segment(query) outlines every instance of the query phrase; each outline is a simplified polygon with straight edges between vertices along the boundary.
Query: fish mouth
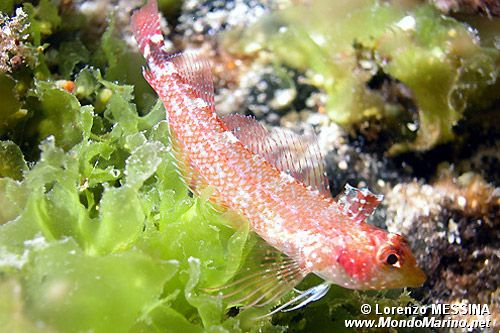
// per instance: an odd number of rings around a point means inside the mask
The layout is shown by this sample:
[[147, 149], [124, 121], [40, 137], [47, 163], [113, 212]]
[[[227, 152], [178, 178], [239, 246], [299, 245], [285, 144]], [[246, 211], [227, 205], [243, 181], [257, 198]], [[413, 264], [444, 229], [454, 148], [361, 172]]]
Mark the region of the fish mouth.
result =
[[416, 267], [406, 274], [407, 284], [408, 287], [417, 288], [422, 286], [426, 280], [427, 279], [426, 275], [420, 268]]

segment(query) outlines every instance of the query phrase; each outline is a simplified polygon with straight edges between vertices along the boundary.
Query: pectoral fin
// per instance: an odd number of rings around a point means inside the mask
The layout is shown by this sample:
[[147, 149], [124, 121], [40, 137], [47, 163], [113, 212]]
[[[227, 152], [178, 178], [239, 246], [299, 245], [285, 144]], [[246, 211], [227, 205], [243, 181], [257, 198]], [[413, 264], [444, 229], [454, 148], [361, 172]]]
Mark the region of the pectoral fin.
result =
[[208, 292], [222, 294], [223, 299], [231, 306], [240, 306], [244, 308], [253, 307], [262, 307], [272, 303], [277, 300], [290, 291], [304, 278], [307, 273], [294, 259], [268, 246], [262, 245], [262, 247], [252, 251], [251, 255], [246, 262], [251, 264], [242, 270], [233, 281], [225, 285], [204, 289]]

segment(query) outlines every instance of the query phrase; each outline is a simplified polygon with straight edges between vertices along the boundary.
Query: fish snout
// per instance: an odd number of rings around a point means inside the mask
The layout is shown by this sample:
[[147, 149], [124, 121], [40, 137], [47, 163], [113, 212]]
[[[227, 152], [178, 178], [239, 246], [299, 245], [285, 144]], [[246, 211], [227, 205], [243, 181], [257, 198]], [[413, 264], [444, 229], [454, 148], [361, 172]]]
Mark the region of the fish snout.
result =
[[407, 285], [408, 287], [417, 288], [422, 286], [426, 280], [427, 278], [425, 273], [417, 266], [411, 268], [405, 275], [405, 277], [407, 281]]

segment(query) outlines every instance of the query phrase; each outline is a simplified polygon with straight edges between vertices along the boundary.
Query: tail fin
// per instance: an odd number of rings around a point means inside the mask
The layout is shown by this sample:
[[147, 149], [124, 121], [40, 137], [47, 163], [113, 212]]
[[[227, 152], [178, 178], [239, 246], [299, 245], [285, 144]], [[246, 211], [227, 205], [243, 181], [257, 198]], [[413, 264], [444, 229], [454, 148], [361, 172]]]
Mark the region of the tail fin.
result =
[[151, 50], [151, 46], [154, 50], [158, 50], [164, 43], [164, 39], [160, 27], [160, 18], [156, 0], [149, 0], [145, 6], [133, 13], [131, 20], [131, 25], [134, 36], [139, 46], [141, 53], [147, 58], [149, 58]]
[[131, 27], [135, 38], [139, 46], [141, 52], [147, 61], [150, 69], [145, 69], [143, 73], [146, 79], [156, 91], [157, 83], [157, 77], [161, 75], [161, 70], [165, 68], [165, 63], [170, 63], [174, 66], [175, 70], [192, 89], [192, 93], [196, 98], [200, 98], [206, 103], [206, 107], [213, 111], [214, 105], [214, 89], [210, 63], [199, 54], [189, 52], [185, 53], [177, 52], [171, 53], [164, 51], [162, 47], [165, 42], [160, 27], [160, 16], [157, 5], [156, 0], [148, 0], [147, 4], [132, 15], [131, 20]]

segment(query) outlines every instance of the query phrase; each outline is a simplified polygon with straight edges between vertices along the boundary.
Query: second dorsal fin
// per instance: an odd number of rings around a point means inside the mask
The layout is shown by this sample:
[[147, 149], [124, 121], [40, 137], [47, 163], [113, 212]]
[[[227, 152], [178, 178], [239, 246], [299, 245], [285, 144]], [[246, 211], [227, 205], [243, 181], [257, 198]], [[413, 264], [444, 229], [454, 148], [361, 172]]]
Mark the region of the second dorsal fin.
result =
[[254, 153], [260, 155], [267, 161], [282, 171], [286, 172], [299, 181], [327, 196], [330, 196], [328, 181], [325, 173], [324, 160], [315, 136], [313, 133], [306, 135], [299, 135], [289, 130], [280, 128], [274, 128], [270, 131], [268, 130], [254, 118], [236, 114], [228, 116], [223, 119], [227, 126], [240, 141], [249, 149]]
[[178, 72], [188, 85], [191, 86], [193, 97], [202, 99], [205, 103], [204, 107], [214, 111], [214, 88], [211, 65], [207, 58], [203, 56], [200, 52], [194, 51], [184, 51], [184, 52], [169, 56], [169, 61], [175, 64], [175, 66]]
[[[146, 79], [159, 95], [164, 88], [165, 83], [162, 78], [164, 74], [171, 75], [177, 75], [179, 83], [184, 84], [186, 88], [186, 98], [182, 103], [190, 109], [195, 109], [204, 110], [211, 113], [215, 113], [214, 96], [214, 86], [210, 62], [198, 52], [194, 51], [187, 51], [176, 53], [171, 53], [161, 51], [157, 52], [152, 52], [148, 62], [149, 68], [144, 70], [143, 74]], [[166, 68], [166, 62], [173, 64], [174, 72], [169, 72]]]

